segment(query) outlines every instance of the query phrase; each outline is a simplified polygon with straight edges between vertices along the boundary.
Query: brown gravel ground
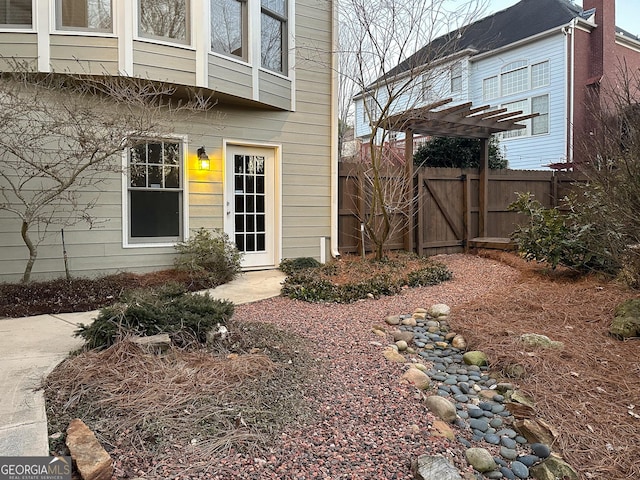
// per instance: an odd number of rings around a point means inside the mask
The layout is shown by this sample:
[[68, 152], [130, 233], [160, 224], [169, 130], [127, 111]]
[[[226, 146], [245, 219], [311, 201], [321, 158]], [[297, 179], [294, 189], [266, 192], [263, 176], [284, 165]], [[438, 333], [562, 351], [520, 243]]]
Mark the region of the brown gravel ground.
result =
[[[384, 360], [380, 347], [370, 342], [382, 341], [371, 332], [372, 325], [382, 324], [387, 315], [406, 313], [436, 303], [447, 303], [454, 309], [449, 323], [467, 337], [470, 348], [485, 349], [496, 370], [516, 361], [524, 365], [528, 375], [515, 383], [536, 399], [539, 415], [557, 427], [561, 434], [556, 448], [581, 472], [582, 479], [623, 479], [640, 478], [638, 459], [640, 452], [640, 421], [627, 413], [630, 404], [640, 405], [640, 367], [637, 341], [619, 342], [607, 337], [606, 330], [613, 306], [622, 299], [632, 297], [634, 293], [596, 279], [572, 280], [563, 275], [546, 276], [512, 256], [489, 258], [466, 255], [452, 255], [436, 258], [450, 267], [455, 279], [440, 285], [406, 290], [400, 295], [346, 305], [310, 304], [285, 298], [277, 298], [236, 307], [236, 320], [267, 322], [295, 332], [311, 341], [322, 369], [320, 381], [307, 387], [306, 396], [317, 412], [316, 418], [301, 428], [291, 428], [266, 452], [247, 454], [231, 451], [223, 457], [202, 459], [179, 448], [167, 452], [166, 457], [150, 466], [142, 453], [113, 451], [118, 477], [240, 479], [410, 479], [410, 460], [421, 454], [445, 454], [462, 471], [468, 471], [460, 444], [431, 436], [433, 417], [425, 408], [416, 390], [398, 381], [404, 367]], [[517, 344], [517, 337], [524, 332], [542, 333], [566, 343], [563, 352], [527, 352]]]

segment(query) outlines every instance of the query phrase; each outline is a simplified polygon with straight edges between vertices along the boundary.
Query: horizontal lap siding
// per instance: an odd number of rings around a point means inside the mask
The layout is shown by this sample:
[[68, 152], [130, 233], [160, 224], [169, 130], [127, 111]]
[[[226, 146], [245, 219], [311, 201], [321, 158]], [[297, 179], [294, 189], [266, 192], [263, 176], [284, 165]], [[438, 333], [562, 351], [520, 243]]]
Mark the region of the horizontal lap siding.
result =
[[[60, 72], [81, 74], [85, 73], [94, 74], [107, 74], [114, 75], [118, 73], [118, 42], [116, 38], [110, 38], [76, 35], [50, 35], [50, 62], [53, 71]], [[70, 58], [69, 52], [73, 52], [73, 58]]]
[[155, 44], [147, 42], [138, 41], [134, 41], [133, 55], [134, 71], [134, 75], [138, 77], [187, 85], [196, 85], [195, 76], [196, 68], [195, 51], [185, 48]]
[[238, 62], [215, 55], [209, 55], [208, 59], [209, 88], [217, 92], [228, 94], [250, 99], [252, 98], [252, 70], [251, 66], [238, 63]]
[[4, 68], [9, 63], [13, 61], [26, 62], [35, 65], [37, 61], [38, 54], [37, 47], [37, 37], [35, 33], [5, 33], [0, 34], [0, 67]]

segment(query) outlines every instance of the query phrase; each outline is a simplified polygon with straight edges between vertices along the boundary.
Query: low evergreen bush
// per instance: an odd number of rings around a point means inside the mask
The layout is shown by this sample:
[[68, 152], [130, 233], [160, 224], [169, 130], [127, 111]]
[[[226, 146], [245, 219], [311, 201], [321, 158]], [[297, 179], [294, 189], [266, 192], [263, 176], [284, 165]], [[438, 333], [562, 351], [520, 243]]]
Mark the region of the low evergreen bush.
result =
[[308, 268], [315, 268], [321, 266], [321, 263], [311, 257], [298, 257], [300, 258], [288, 259], [283, 259], [280, 263], [279, 268], [284, 274], [290, 275], [301, 270]]
[[230, 240], [227, 234], [218, 230], [208, 230], [200, 227], [187, 241], [178, 243], [175, 247], [178, 253], [174, 263], [177, 269], [187, 271], [196, 279], [206, 277], [208, 286], [212, 287], [226, 283], [236, 278], [241, 271], [241, 264], [242, 254]]
[[160, 289], [152, 290], [135, 290], [124, 296], [122, 302], [102, 309], [93, 323], [89, 325], [81, 324], [75, 335], [84, 338], [87, 348], [103, 348], [112, 345], [119, 336], [129, 335], [146, 336], [167, 332], [176, 345], [185, 345], [194, 341], [206, 343], [206, 334], [218, 324], [224, 325], [233, 314], [234, 308], [232, 302], [213, 299], [207, 294], [202, 295], [187, 293], [182, 285], [170, 283]]

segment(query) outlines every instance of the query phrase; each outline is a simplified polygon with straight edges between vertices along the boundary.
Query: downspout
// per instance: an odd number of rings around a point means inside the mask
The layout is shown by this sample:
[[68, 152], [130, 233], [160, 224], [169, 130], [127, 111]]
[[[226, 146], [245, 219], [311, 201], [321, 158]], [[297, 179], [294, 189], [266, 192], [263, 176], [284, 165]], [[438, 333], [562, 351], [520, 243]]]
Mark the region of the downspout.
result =
[[571, 36], [571, 44], [570, 77], [569, 108], [569, 140], [568, 144], [569, 148], [569, 155], [567, 161], [573, 164], [574, 156], [574, 113], [575, 91], [575, 25], [576, 21], [574, 18], [570, 25], [569, 33]]
[[340, 254], [338, 250], [338, 122], [338, 63], [337, 59], [338, 37], [338, 17], [337, 0], [333, 0], [332, 7], [331, 64], [331, 102], [330, 106], [331, 122], [331, 151], [330, 155], [331, 171], [331, 204], [330, 219], [331, 225], [330, 252], [332, 257], [339, 258]]

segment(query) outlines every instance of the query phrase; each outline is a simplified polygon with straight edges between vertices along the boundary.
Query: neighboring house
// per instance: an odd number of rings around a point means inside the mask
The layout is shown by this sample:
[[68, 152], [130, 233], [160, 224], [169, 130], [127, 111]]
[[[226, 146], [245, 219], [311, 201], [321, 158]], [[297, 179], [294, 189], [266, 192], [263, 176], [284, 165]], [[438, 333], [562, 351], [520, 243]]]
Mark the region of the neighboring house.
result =
[[472, 102], [474, 107], [489, 105], [493, 108], [540, 115], [525, 122], [526, 128], [499, 134], [510, 169], [568, 168], [580, 159], [576, 151], [579, 137], [594, 131], [588, 120], [587, 101], [600, 95], [600, 91], [616, 85], [616, 76], [622, 63], [636, 71], [640, 65], [640, 39], [615, 27], [615, 2], [611, 0], [584, 0], [582, 9], [568, 0], [523, 0], [513, 6], [435, 40], [372, 84], [366, 95], [356, 95], [356, 136], [364, 140], [370, 137], [368, 111], [375, 109], [372, 91], [385, 92], [394, 83], [413, 75], [413, 88], [393, 105], [394, 112], [419, 107], [447, 98], [453, 98], [455, 103]]
[[[135, 76], [149, 81], [201, 88], [214, 94], [222, 120], [221, 127], [203, 114], [175, 126], [175, 136], [152, 140], [122, 157], [124, 165], [155, 163], [155, 153], [162, 151], [177, 168], [169, 181], [157, 183], [139, 169], [127, 169], [127, 175], [114, 174], [102, 185], [98, 205], [93, 211], [101, 226], [92, 230], [81, 224], [64, 230], [72, 275], [90, 276], [121, 271], [145, 272], [173, 266], [174, 244], [188, 237], [190, 231], [199, 227], [223, 229], [244, 253], [244, 268], [274, 268], [282, 259], [306, 256], [320, 258], [337, 250], [336, 217], [337, 122], [335, 118], [334, 74], [327, 67], [336, 37], [333, 1], [301, 0], [14, 0], [0, 2], [0, 55], [31, 63], [41, 72], [80, 73]], [[20, 221], [4, 214], [0, 215], [0, 281], [18, 281], [29, 255], [20, 237]], [[65, 273], [58, 230], [41, 245], [33, 273], [35, 278], [55, 277]], [[305, 46], [325, 55], [318, 63], [302, 61]], [[202, 169], [197, 156], [203, 146], [211, 164], [210, 170]]]

